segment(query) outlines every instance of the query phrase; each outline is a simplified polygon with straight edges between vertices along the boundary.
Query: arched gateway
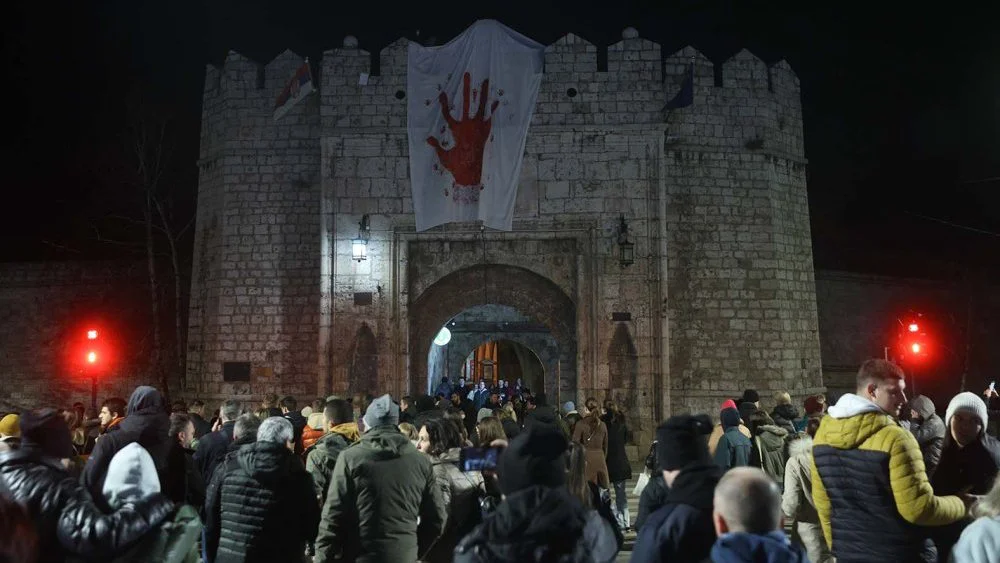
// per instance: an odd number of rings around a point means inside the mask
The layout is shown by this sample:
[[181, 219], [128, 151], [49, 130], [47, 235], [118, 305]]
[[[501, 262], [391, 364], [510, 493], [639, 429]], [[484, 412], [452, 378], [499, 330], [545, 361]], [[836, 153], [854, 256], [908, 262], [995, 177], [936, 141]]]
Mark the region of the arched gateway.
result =
[[545, 391], [553, 403], [561, 396], [575, 396], [577, 385], [577, 371], [576, 304], [551, 280], [524, 268], [495, 264], [469, 266], [451, 273], [436, 281], [410, 302], [409, 311], [410, 368], [409, 373], [410, 389], [425, 389], [428, 375], [428, 353], [436, 334], [445, 323], [463, 311], [475, 306], [493, 304], [511, 307], [528, 314], [549, 329], [558, 345], [557, 373], [545, 373]]

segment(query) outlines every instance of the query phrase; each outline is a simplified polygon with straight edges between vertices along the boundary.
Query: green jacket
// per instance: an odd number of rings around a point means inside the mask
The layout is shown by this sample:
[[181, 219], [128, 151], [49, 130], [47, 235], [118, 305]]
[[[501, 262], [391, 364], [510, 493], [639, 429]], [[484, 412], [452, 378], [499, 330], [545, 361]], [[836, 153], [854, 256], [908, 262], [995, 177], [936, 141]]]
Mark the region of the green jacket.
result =
[[418, 560], [441, 534], [446, 520], [446, 509], [429, 458], [417, 450], [395, 426], [386, 425], [376, 427], [363, 434], [360, 441], [342, 451], [335, 464], [323, 509], [316, 545], [315, 563], [344, 562], [373, 563]]
[[317, 498], [319, 499], [321, 504], [325, 502], [329, 482], [339, 456], [341, 452], [352, 444], [341, 433], [329, 432], [320, 438], [308, 452], [306, 460], [306, 470], [312, 475]]

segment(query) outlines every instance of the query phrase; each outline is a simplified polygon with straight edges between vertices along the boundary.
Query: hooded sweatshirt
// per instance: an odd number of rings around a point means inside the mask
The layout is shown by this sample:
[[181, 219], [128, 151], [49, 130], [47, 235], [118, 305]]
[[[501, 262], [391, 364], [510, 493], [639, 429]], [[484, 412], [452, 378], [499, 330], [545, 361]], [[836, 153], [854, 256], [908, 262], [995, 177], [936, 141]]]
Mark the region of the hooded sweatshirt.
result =
[[825, 537], [835, 557], [846, 560], [898, 562], [919, 561], [925, 532], [920, 526], [938, 526], [955, 522], [965, 515], [965, 506], [959, 497], [936, 497], [923, 469], [922, 456], [915, 438], [874, 403], [854, 394], [845, 394], [829, 411], [830, 416], [824, 418], [814, 439], [812, 477], [813, 497]]
[[951, 552], [952, 560], [956, 563], [995, 563], [1000, 552], [1000, 517], [981, 517], [964, 529], [959, 540]]
[[911, 431], [920, 446], [925, 465], [925, 469], [928, 477], [932, 477], [940, 460], [946, 431], [945, 425], [941, 418], [936, 414], [935, 406], [931, 400], [924, 396], [917, 396], [910, 401], [910, 408], [918, 413], [922, 420], [918, 425], [911, 425]]
[[712, 548], [711, 557], [713, 563], [809, 563], [807, 556], [800, 546], [791, 543], [782, 531], [776, 531], [763, 535], [744, 533], [727, 533], [719, 537]]
[[105, 434], [97, 441], [81, 475], [81, 482], [91, 493], [95, 500], [102, 509], [110, 511], [103, 493], [104, 480], [111, 460], [122, 448], [132, 443], [137, 443], [145, 449], [153, 460], [162, 487], [166, 470], [166, 465], [170, 442], [168, 434], [170, 423], [163, 397], [157, 389], [149, 386], [140, 386], [131, 395], [126, 408], [126, 418], [121, 422], [117, 431]]

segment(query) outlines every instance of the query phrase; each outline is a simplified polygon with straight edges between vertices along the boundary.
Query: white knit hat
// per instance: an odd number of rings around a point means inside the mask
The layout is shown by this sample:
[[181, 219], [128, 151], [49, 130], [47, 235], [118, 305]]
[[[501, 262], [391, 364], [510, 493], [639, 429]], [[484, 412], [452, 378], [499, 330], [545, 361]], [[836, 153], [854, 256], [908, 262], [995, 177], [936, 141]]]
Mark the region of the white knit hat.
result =
[[950, 421], [954, 413], [959, 409], [963, 409], [971, 412], [980, 418], [984, 433], [988, 422], [988, 411], [985, 403], [977, 394], [970, 392], [964, 392], [955, 396], [950, 402], [947, 408], [945, 422], [946, 426], [950, 426]]

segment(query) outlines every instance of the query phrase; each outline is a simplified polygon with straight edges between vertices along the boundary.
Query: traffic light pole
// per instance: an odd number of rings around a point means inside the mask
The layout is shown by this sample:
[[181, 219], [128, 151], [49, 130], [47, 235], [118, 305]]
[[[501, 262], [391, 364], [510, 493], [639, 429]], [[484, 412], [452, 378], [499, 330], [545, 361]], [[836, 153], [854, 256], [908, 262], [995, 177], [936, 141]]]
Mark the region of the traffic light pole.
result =
[[91, 396], [92, 408], [97, 409], [97, 379], [96, 375], [91, 375]]

